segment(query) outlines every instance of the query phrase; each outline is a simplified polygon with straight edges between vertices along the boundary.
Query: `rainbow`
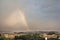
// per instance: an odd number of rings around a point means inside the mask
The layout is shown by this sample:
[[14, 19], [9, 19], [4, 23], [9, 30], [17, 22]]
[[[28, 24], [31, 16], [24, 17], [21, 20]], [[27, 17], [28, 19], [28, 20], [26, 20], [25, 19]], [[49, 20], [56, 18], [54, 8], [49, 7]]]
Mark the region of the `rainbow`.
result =
[[28, 24], [26, 20], [26, 18], [23, 11], [19, 10], [18, 11], [18, 16], [22, 18], [21, 19], [25, 27], [26, 27], [26, 31], [30, 31]]

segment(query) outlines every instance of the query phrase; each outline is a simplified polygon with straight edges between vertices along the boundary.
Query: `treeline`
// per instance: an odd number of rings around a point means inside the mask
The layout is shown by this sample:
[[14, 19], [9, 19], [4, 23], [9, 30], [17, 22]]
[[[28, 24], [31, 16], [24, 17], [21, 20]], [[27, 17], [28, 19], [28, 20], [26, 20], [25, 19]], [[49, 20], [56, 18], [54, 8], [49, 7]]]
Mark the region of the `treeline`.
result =
[[[0, 36], [0, 40], [45, 40], [45, 38], [41, 37], [40, 34], [35, 33], [33, 34], [29, 34], [17, 36], [14, 36], [16, 37], [12, 39], [8, 38], [5, 38], [1, 36], [1, 33]], [[59, 37], [58, 35], [57, 38], [48, 38], [47, 40], [60, 40], [60, 39], [58, 39]], [[56, 34], [52, 32], [47, 34], [50, 34], [48, 35], [54, 34]]]
[[[28, 35], [19, 36], [15, 36], [14, 40], [44, 40], [46, 39], [42, 37], [41, 38], [39, 34], [26, 34]], [[60, 39], [56, 38], [50, 38], [48, 39], [46, 40], [60, 40]]]

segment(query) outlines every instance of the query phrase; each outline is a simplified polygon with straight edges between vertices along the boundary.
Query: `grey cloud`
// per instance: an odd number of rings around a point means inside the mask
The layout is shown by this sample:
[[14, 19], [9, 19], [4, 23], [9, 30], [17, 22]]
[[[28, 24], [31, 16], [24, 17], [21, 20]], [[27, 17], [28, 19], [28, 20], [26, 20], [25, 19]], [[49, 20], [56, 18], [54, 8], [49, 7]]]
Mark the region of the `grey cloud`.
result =
[[[41, 30], [48, 30], [48, 29], [51, 30], [60, 30], [57, 28], [60, 28], [59, 25], [60, 27], [59, 23], [60, 24], [59, 20], [60, 22], [60, 0], [0, 0], [0, 16], [1, 20], [3, 17], [3, 19], [9, 17], [10, 14], [11, 16], [11, 14], [15, 9], [16, 11], [16, 8], [22, 9], [25, 13], [26, 18], [28, 22], [29, 26], [32, 31], [32, 29], [35, 30], [35, 29], [38, 30], [36, 29]], [[15, 30], [15, 28], [12, 29], [16, 31], [18, 30]], [[5, 27], [1, 28], [4, 29], [4, 28]], [[20, 27], [16, 28], [18, 29]], [[23, 30], [25, 30], [24, 28]], [[2, 25], [3, 25], [3, 24], [2, 23]], [[9, 28], [8, 27], [8, 29], [9, 29]], [[38, 29], [39, 28], [41, 29]], [[50, 28], [51, 29], [49, 29], [49, 28]]]

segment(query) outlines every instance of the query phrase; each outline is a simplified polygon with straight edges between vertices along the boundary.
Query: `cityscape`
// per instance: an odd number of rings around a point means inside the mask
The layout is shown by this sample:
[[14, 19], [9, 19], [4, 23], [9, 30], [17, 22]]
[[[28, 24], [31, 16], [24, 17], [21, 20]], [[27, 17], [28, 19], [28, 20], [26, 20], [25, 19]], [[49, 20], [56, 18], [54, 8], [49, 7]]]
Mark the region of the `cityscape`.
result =
[[0, 40], [60, 40], [60, 33], [55, 31], [49, 31], [51, 32], [43, 31], [36, 31], [32, 32], [19, 32], [7, 33], [1, 32], [0, 35]]
[[60, 0], [0, 0], [0, 40], [60, 40]]

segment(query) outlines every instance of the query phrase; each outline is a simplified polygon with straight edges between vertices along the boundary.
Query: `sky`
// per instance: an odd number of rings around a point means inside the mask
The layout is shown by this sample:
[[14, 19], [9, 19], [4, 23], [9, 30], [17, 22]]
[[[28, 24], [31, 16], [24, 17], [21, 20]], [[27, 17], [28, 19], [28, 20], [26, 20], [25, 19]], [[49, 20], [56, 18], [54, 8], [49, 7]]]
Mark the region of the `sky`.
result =
[[[46, 30], [46, 31], [59, 31], [60, 30], [60, 0], [0, 0], [0, 31], [7, 31], [8, 32], [10, 31], [10, 32], [14, 32], [14, 31], [26, 31], [26, 29], [32, 30], [31, 31], [45, 31]], [[29, 26], [25, 27], [26, 24]], [[18, 13], [21, 12], [21, 14]], [[24, 23], [24, 22], [26, 22]], [[23, 14], [23, 15], [22, 15]], [[22, 16], [21, 15], [22, 15]], [[28, 28], [27, 28], [28, 27]]]

